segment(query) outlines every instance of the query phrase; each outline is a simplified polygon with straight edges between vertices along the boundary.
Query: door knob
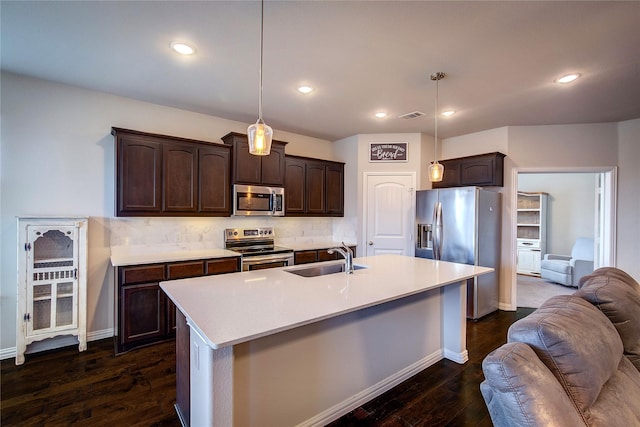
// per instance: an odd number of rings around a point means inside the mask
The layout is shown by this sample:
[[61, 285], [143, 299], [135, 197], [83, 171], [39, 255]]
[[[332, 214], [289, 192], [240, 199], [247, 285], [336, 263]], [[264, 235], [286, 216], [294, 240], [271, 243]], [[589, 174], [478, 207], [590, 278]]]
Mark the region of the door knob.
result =
[[373, 241], [368, 241], [368, 245], [373, 245]]

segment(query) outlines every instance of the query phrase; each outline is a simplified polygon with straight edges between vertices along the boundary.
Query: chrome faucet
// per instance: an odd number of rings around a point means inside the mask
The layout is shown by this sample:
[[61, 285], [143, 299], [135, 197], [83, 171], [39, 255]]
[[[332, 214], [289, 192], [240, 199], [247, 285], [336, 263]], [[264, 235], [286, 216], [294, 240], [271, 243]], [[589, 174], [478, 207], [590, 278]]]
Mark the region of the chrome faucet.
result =
[[354, 274], [353, 259], [353, 251], [342, 241], [342, 247], [337, 247], [326, 250], [329, 254], [333, 254], [334, 251], [340, 253], [344, 257], [345, 261], [345, 273], [350, 274]]

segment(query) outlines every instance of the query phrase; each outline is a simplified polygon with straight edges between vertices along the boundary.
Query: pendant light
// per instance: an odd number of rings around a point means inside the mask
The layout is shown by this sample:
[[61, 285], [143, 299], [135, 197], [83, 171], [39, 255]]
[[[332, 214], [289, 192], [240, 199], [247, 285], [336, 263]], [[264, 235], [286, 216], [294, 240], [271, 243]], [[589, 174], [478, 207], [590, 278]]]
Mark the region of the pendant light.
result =
[[264, 0], [261, 0], [261, 7], [260, 41], [260, 57], [259, 78], [260, 82], [259, 89], [259, 116], [257, 122], [254, 124], [249, 126], [247, 132], [248, 136], [249, 150], [250, 154], [262, 156], [270, 155], [270, 152], [273, 132], [272, 128], [265, 123], [262, 117], [262, 96], [263, 86], [262, 79], [263, 57], [263, 37], [264, 15]]
[[443, 178], [444, 170], [444, 165], [443, 165], [437, 161], [438, 128], [438, 82], [446, 76], [446, 74], [442, 72], [436, 72], [438, 73], [431, 74], [430, 78], [436, 82], [435, 110], [435, 129], [434, 152], [434, 160], [428, 168], [429, 182], [441, 182]]

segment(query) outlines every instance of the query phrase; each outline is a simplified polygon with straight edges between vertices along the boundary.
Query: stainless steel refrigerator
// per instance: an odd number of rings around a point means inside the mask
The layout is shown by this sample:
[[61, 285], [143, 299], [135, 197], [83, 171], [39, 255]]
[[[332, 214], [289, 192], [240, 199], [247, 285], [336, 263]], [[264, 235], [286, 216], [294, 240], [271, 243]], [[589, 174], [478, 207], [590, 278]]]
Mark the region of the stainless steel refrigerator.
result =
[[499, 279], [501, 236], [501, 193], [476, 187], [459, 187], [452, 188], [416, 191], [416, 220], [417, 234], [415, 256], [419, 257], [495, 268], [494, 272], [469, 279], [467, 283], [467, 318], [475, 320], [498, 309]]

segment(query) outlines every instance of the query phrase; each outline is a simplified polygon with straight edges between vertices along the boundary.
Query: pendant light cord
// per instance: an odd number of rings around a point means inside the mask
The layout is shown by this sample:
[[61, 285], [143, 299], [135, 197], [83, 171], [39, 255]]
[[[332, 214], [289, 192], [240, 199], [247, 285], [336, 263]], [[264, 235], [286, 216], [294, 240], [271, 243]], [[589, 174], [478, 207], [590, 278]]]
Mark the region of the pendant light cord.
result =
[[435, 107], [435, 131], [434, 152], [434, 162], [437, 162], [437, 155], [438, 133], [438, 94], [439, 76], [436, 76], [436, 86]]
[[262, 103], [263, 81], [262, 73], [263, 65], [263, 54], [264, 24], [264, 0], [261, 0], [261, 15], [260, 38], [260, 57], [259, 78], [260, 82], [259, 93], [259, 121], [262, 122]]

